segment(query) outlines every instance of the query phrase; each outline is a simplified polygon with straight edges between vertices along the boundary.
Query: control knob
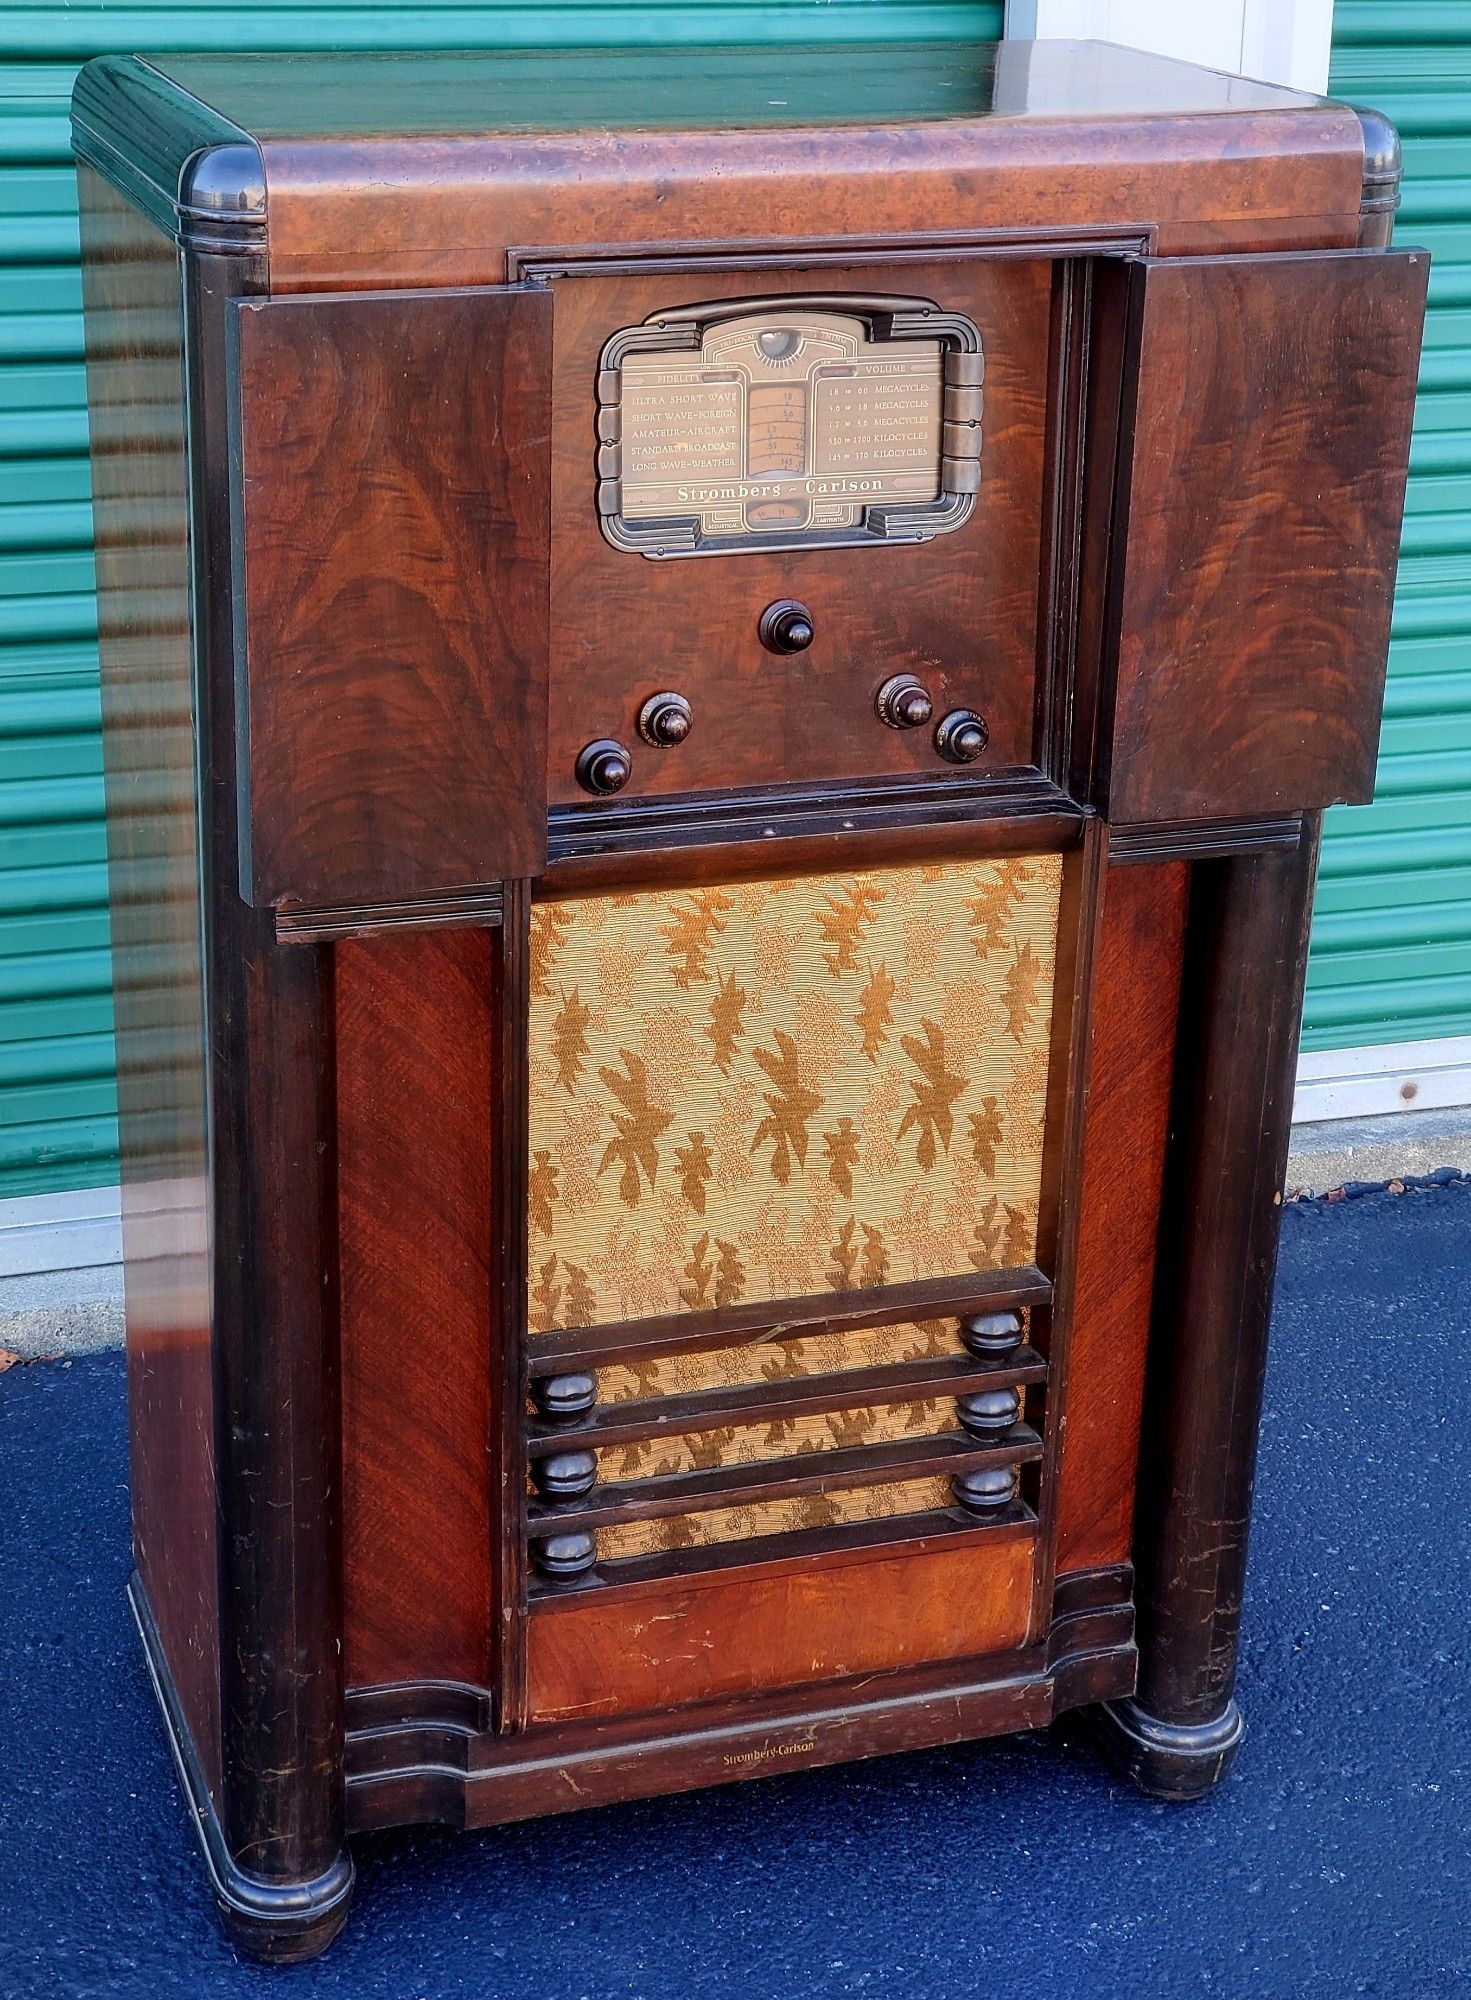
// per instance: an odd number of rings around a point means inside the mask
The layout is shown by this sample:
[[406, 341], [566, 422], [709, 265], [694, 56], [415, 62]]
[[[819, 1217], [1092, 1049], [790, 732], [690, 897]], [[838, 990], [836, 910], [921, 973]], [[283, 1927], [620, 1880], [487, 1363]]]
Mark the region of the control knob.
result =
[[981, 757], [989, 741], [989, 728], [984, 719], [970, 709], [957, 709], [946, 715], [935, 729], [935, 745], [940, 755], [948, 761], [959, 764], [973, 763]]
[[795, 600], [776, 600], [761, 615], [758, 628], [761, 643], [771, 652], [790, 655], [804, 650], [812, 644], [814, 629], [812, 617], [806, 606]]
[[620, 743], [611, 739], [599, 739], [587, 744], [578, 755], [575, 767], [576, 780], [586, 790], [599, 796], [619, 792], [628, 782], [632, 769], [631, 753]]
[[880, 688], [875, 699], [876, 710], [881, 721], [897, 731], [925, 726], [932, 719], [933, 705], [930, 694], [913, 674], [898, 674], [886, 680]]
[[657, 747], [671, 747], [683, 742], [690, 732], [693, 721], [691, 705], [686, 698], [674, 691], [653, 694], [643, 703], [638, 716], [638, 729], [643, 740]]

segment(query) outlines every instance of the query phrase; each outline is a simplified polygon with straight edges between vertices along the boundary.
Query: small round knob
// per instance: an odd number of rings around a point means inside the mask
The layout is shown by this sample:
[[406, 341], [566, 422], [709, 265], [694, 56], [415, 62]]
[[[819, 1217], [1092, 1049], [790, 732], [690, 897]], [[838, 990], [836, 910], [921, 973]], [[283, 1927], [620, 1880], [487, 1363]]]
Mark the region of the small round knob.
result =
[[584, 789], [594, 794], [605, 795], [619, 792], [628, 782], [632, 769], [632, 760], [629, 750], [613, 739], [599, 739], [586, 745], [578, 756], [575, 768], [576, 779]]
[[1011, 1353], [1022, 1344], [1023, 1324], [1020, 1314], [1012, 1309], [986, 1314], [969, 1315], [959, 1321], [959, 1331], [962, 1342], [968, 1351], [980, 1360]]
[[987, 1514], [1006, 1506], [1017, 1496], [1019, 1483], [1017, 1471], [1014, 1466], [984, 1466], [955, 1476], [951, 1484], [956, 1498], [970, 1513]]
[[641, 707], [638, 718], [639, 733], [645, 741], [657, 747], [670, 747], [683, 742], [690, 732], [693, 720], [692, 709], [687, 699], [675, 692], [661, 692], [649, 697]]
[[555, 1581], [565, 1581], [586, 1574], [596, 1563], [596, 1542], [589, 1532], [566, 1531], [533, 1540], [531, 1550], [534, 1563], [542, 1574]]
[[758, 629], [762, 644], [770, 651], [781, 654], [793, 654], [804, 650], [811, 645], [814, 635], [814, 627], [810, 611], [796, 600], [778, 600], [767, 607], [761, 616]]
[[941, 756], [957, 764], [972, 764], [982, 755], [989, 741], [989, 728], [984, 719], [969, 709], [957, 709], [946, 715], [935, 729], [935, 745]]
[[902, 730], [925, 726], [932, 718], [933, 704], [930, 695], [917, 678], [909, 673], [890, 677], [879, 689], [876, 698], [876, 708], [880, 720], [893, 729]]
[[560, 1451], [531, 1462], [531, 1474], [538, 1491], [544, 1499], [570, 1499], [584, 1497], [596, 1483], [598, 1468], [597, 1454], [590, 1450]]
[[580, 1372], [534, 1379], [530, 1387], [531, 1400], [540, 1417], [549, 1422], [572, 1422], [586, 1415], [593, 1407], [597, 1399], [597, 1380], [593, 1374]]
[[1021, 1400], [1019, 1391], [1015, 1386], [976, 1392], [957, 1398], [957, 1409], [961, 1425], [971, 1436], [983, 1442], [991, 1441], [1008, 1431], [1019, 1419]]

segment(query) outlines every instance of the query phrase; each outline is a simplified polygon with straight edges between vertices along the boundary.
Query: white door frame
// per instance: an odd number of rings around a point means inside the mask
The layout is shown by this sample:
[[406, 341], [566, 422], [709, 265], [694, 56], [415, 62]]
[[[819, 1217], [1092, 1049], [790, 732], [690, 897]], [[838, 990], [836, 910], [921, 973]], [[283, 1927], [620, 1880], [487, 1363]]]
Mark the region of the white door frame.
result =
[[1195, 0], [1182, 5], [1180, 0], [1006, 0], [1005, 34], [1008, 39], [1078, 38], [1115, 42], [1317, 94], [1327, 91], [1334, 0]]

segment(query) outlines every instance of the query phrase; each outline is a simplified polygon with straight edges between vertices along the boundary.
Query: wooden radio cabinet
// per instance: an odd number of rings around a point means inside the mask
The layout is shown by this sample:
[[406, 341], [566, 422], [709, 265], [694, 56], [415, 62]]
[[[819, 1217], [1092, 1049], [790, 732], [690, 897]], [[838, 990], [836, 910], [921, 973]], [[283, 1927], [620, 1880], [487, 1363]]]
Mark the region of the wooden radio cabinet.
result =
[[95, 61], [77, 84], [120, 1074], [137, 1620], [226, 1925], [247, 1950], [284, 1960], [321, 1949], [347, 1913], [351, 1832], [419, 1819], [475, 1825], [1029, 1727], [1086, 1707], [1111, 1755], [1148, 1790], [1190, 1798], [1217, 1782], [1242, 1734], [1232, 1683], [1319, 814], [1371, 796], [1428, 257], [1388, 247], [1399, 172], [1394, 134], [1373, 114], [1098, 44]]

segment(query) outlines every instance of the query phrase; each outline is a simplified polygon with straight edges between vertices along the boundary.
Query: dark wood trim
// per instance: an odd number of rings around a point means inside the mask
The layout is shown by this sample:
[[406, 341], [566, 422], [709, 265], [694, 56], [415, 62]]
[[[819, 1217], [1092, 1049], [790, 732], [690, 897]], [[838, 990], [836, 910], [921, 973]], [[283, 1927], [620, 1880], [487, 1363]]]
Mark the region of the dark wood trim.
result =
[[899, 1285], [782, 1299], [754, 1300], [734, 1306], [595, 1327], [559, 1329], [531, 1336], [527, 1344], [529, 1374], [535, 1378], [652, 1354], [737, 1344], [743, 1334], [772, 1335], [801, 1331], [817, 1333], [886, 1325], [908, 1320], [1044, 1305], [1053, 1289], [1043, 1270], [1029, 1266], [992, 1273], [969, 1273]]
[[1049, 411], [1038, 626], [1037, 706], [1034, 757], [1039, 767], [1059, 783], [1067, 782], [1075, 696], [1075, 675], [1082, 554], [1081, 534], [1084, 425], [1086, 421], [1093, 263], [1085, 259], [1063, 259], [1054, 268], [1052, 350], [1047, 371], [1052, 405]]
[[974, 1466], [1020, 1464], [1041, 1457], [1041, 1438], [1025, 1424], [1017, 1423], [995, 1444], [981, 1445], [962, 1432], [809, 1453], [759, 1462], [594, 1487], [585, 1499], [563, 1502], [529, 1501], [527, 1515], [529, 1533], [592, 1531], [626, 1521], [659, 1518], [741, 1504], [964, 1471]]
[[506, 283], [548, 284], [561, 277], [591, 274], [617, 276], [651, 273], [757, 270], [794, 265], [802, 269], [870, 263], [899, 265], [954, 257], [1067, 258], [1150, 254], [1158, 238], [1157, 224], [1141, 222], [1136, 224], [974, 231], [899, 231], [868, 237], [860, 235], [732, 239], [721, 241], [578, 244], [560, 247], [512, 246], [506, 253]]
[[1033, 1635], [1042, 1633], [1050, 1616], [1056, 1566], [1057, 1491], [1065, 1412], [1068, 1349], [1072, 1327], [1080, 1207], [1071, 1194], [1080, 1186], [1090, 1061], [1090, 1021], [1096, 948], [1103, 917], [1109, 829], [1099, 820], [1089, 820], [1082, 849], [1065, 876], [1054, 997], [1054, 1047], [1043, 1164], [1043, 1204], [1038, 1233], [1038, 1256], [1049, 1263], [1054, 1275], [1053, 1294], [1046, 1311], [1038, 1314], [1031, 1335], [1047, 1359], [1049, 1371], [1043, 1426], [1044, 1450], [1039, 1476], [1037, 1505], [1042, 1531], [1033, 1598]]
[[[263, 259], [190, 253], [183, 260], [194, 587], [198, 790], [201, 816], [217, 1498], [219, 1537], [223, 1838], [238, 1867], [291, 1898], [343, 1870], [343, 1635], [331, 962], [324, 949], [280, 950], [270, 913], [248, 909], [237, 894], [236, 840], [225, 328], [234, 299], [266, 286]], [[271, 1919], [247, 1947], [268, 1954], [276, 1948]]]
[[428, 1680], [380, 1683], [347, 1690], [346, 1705], [349, 1732], [391, 1730], [416, 1725], [472, 1736], [494, 1732], [494, 1700], [491, 1690], [458, 1681]]
[[143, 1648], [145, 1663], [223, 1925], [232, 1940], [251, 1956], [275, 1964], [294, 1964], [312, 1958], [328, 1946], [346, 1921], [355, 1884], [354, 1863], [344, 1841], [323, 1873], [310, 1879], [284, 1883], [273, 1877], [260, 1877], [240, 1865], [227, 1840], [186, 1723], [141, 1577], [134, 1573], [127, 1586], [127, 1596]]
[[918, 1554], [954, 1537], [1035, 1538], [1037, 1517], [1023, 1501], [1013, 1501], [983, 1519], [959, 1508], [802, 1530], [606, 1562], [580, 1580], [568, 1584], [533, 1581], [532, 1598], [562, 1599], [573, 1593], [615, 1588], [647, 1590], [662, 1596], [669, 1584], [704, 1576], [759, 1573], [763, 1578], [795, 1570], [810, 1573], [868, 1558], [877, 1559], [900, 1552]]
[[502, 922], [502, 886], [498, 882], [456, 892], [385, 903], [368, 903], [329, 907], [292, 906], [275, 909], [276, 942], [283, 944], [321, 943], [409, 929], [496, 927]]
[[1067, 1614], [1052, 1644], [984, 1662], [871, 1677], [860, 1683], [749, 1697], [688, 1712], [688, 1729], [671, 1735], [666, 1716], [652, 1715], [531, 1729], [515, 1739], [494, 1738], [465, 1729], [461, 1708], [432, 1723], [432, 1690], [411, 1723], [390, 1720], [401, 1690], [370, 1690], [358, 1698], [382, 1723], [353, 1729], [349, 1742], [348, 1813], [355, 1832], [414, 1820], [478, 1827], [611, 1802], [634, 1792], [647, 1798], [718, 1783], [1043, 1727], [1066, 1709], [1121, 1697], [1133, 1688], [1138, 1656], [1125, 1634], [1130, 1614], [1127, 1600], [1087, 1605]]
[[946, 857], [1060, 850], [1080, 838], [1084, 814], [1068, 795], [1032, 768], [984, 776], [907, 778], [842, 785], [788, 787], [551, 808], [547, 873], [534, 886], [537, 900], [666, 882], [673, 874], [735, 880]]
[[1141, 1656], [1139, 1694], [1103, 1721], [1104, 1747], [1144, 1788], [1171, 1796], [1196, 1796], [1225, 1775], [1242, 1730], [1234, 1693], [1248, 1535], [1320, 816], [1310, 814], [1297, 849], [1201, 863], [1193, 877], [1159, 1269], [1149, 1367], [1135, 1541]]
[[595, 1406], [586, 1418], [573, 1424], [531, 1423], [528, 1428], [527, 1453], [532, 1459], [577, 1446], [590, 1449], [710, 1428], [766, 1423], [806, 1414], [961, 1395], [980, 1388], [1041, 1383], [1047, 1376], [1047, 1361], [1026, 1345], [1008, 1354], [981, 1361], [966, 1354], [828, 1374], [716, 1388], [701, 1392]]
[[1174, 859], [1199, 860], [1280, 849], [1296, 849], [1302, 836], [1303, 815], [1299, 812], [1210, 820], [1178, 820], [1159, 824], [1141, 823], [1114, 824], [1110, 828], [1110, 864], [1154, 863]]
[[529, 1058], [525, 1026], [529, 1005], [530, 889], [526, 881], [507, 882], [495, 974], [491, 1184], [498, 1277], [493, 1301], [492, 1436], [489, 1443], [494, 1483], [492, 1589], [492, 1655], [495, 1662], [498, 1729], [512, 1733], [523, 1726], [526, 1712], [526, 1539], [524, 1515], [527, 1483], [524, 1437], [528, 1390], [526, 1362], [528, 1212], [526, 1201], [529, 1131]]

